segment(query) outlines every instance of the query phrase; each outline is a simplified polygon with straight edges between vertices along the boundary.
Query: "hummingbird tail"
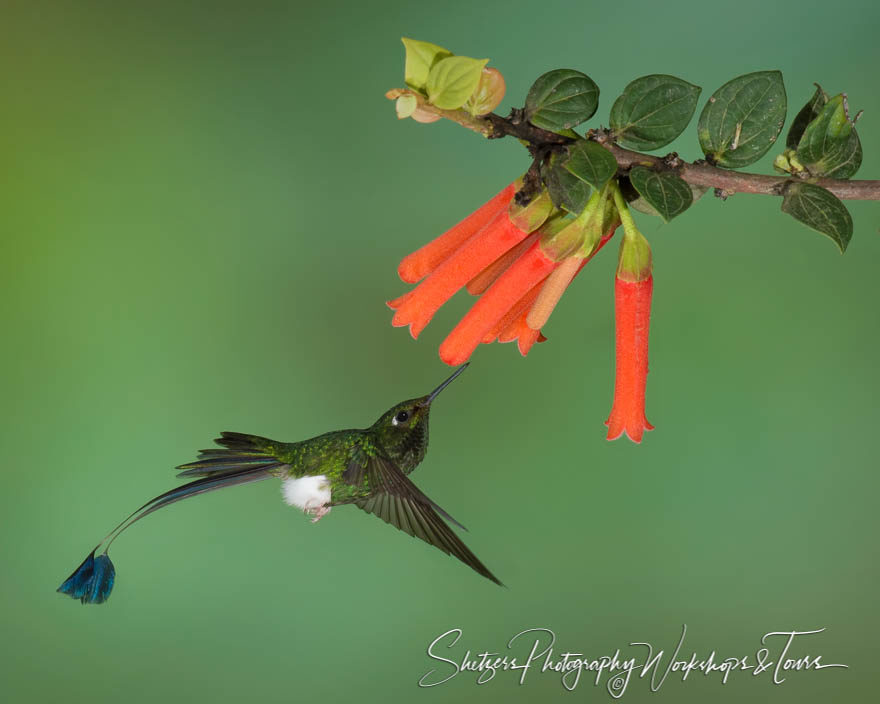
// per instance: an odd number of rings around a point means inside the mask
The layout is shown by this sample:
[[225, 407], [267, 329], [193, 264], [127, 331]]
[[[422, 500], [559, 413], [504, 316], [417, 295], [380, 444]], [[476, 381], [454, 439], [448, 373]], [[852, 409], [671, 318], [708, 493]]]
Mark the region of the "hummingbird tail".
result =
[[[57, 591], [78, 599], [84, 604], [100, 604], [108, 599], [115, 582], [115, 569], [107, 553], [111, 544], [124, 530], [156, 510], [190, 497], [223, 488], [271, 478], [274, 471], [284, 466], [276, 460], [272, 463], [264, 463], [257, 466], [246, 466], [235, 470], [227, 469], [212, 475], [201, 478], [170, 490], [152, 499], [131, 514], [107, 535], [91, 552], [81, 564], [60, 586]], [[95, 553], [103, 545], [104, 551], [96, 557]]]
[[207, 449], [199, 451], [199, 460], [176, 467], [181, 471], [177, 476], [182, 477], [196, 476], [215, 477], [237, 474], [240, 470], [274, 466], [278, 466], [278, 460], [271, 454], [275, 446], [273, 441], [260, 436], [225, 431], [214, 441], [226, 449]]

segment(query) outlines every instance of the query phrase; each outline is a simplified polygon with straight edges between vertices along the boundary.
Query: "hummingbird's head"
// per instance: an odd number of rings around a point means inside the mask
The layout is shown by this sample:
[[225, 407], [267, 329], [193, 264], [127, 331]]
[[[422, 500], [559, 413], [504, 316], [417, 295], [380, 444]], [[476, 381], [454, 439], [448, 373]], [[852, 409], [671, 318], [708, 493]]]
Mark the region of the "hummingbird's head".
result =
[[428, 395], [398, 403], [382, 415], [371, 428], [379, 437], [379, 441], [391, 459], [405, 472], [411, 471], [424, 459], [428, 444], [428, 427], [431, 404], [440, 392], [469, 365], [465, 364], [457, 369], [449, 378]]

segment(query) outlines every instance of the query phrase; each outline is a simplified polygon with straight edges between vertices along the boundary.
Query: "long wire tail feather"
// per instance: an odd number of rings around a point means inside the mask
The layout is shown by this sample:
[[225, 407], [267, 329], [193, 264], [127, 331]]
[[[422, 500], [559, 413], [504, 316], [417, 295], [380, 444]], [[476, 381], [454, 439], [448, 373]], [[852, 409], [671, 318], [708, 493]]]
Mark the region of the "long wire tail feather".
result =
[[246, 467], [238, 469], [220, 472], [215, 475], [210, 475], [175, 488], [155, 497], [129, 516], [112, 531], [103, 542], [106, 551], [115, 539], [125, 530], [138, 521], [155, 511], [184, 499], [219, 489], [267, 479], [273, 476], [272, 471], [283, 467], [283, 463], [276, 461], [271, 463], [265, 463], [256, 467]]
[[[219, 489], [258, 481], [272, 477], [273, 471], [285, 466], [278, 461], [268, 462], [264, 456], [263, 463], [256, 467], [244, 466], [237, 469], [226, 469], [168, 491], [152, 499], [131, 514], [117, 526], [94, 548], [80, 565], [59, 587], [57, 591], [78, 599], [84, 604], [102, 604], [108, 599], [115, 583], [115, 569], [107, 553], [112, 542], [126, 529], [152, 512], [181, 500]], [[95, 557], [95, 553], [103, 544], [104, 552]]]

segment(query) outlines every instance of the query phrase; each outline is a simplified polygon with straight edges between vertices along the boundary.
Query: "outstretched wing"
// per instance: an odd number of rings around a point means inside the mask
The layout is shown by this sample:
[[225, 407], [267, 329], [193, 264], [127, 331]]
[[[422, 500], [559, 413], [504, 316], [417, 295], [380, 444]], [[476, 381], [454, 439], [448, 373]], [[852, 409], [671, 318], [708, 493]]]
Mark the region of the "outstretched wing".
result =
[[437, 509], [452, 520], [449, 516], [415, 486], [390, 459], [382, 455], [360, 453], [352, 461], [343, 476], [347, 482], [359, 484], [365, 480], [370, 489], [370, 495], [353, 502], [359, 507], [414, 537], [418, 538], [457, 558], [483, 576], [497, 584], [502, 584], [451, 530], [438, 514]]

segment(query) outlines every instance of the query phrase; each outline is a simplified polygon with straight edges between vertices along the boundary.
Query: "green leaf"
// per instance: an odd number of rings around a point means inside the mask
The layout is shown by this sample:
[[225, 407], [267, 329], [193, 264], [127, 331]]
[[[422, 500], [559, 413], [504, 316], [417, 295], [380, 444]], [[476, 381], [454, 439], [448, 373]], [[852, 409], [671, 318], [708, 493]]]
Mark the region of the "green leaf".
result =
[[781, 73], [777, 71], [765, 71], [747, 74], [734, 79], [725, 84], [710, 97], [699, 118], [698, 133], [701, 146], [710, 162], [729, 168], [739, 168], [749, 165], [765, 154], [776, 140], [782, 128], [786, 112], [786, 96]]
[[804, 131], [798, 146], [796, 155], [799, 162], [814, 176], [823, 176], [842, 179], [850, 178], [857, 172], [862, 160], [862, 150], [861, 143], [853, 122], [848, 115], [848, 110], [845, 96], [841, 94], [829, 99], [816, 118], [811, 121]]
[[610, 114], [610, 123], [617, 142], [627, 147], [644, 151], [654, 150], [667, 145], [682, 133], [693, 116], [701, 88], [673, 76], [657, 74], [641, 77], [631, 82], [613, 105]]
[[639, 196], [634, 199], [636, 200], [628, 201], [627, 204], [631, 209], [644, 214], [657, 217], [662, 217], [660, 213], [649, 204], [645, 199]]
[[557, 69], [541, 75], [531, 87], [526, 100], [525, 113], [528, 120], [535, 126], [555, 132], [571, 128], [592, 117], [598, 106], [599, 88], [589, 77], [582, 73], [571, 69]]
[[543, 164], [541, 171], [542, 179], [547, 188], [554, 205], [576, 215], [583, 211], [589, 199], [591, 190], [588, 184], [576, 177], [563, 167], [563, 158], [558, 154], [553, 154], [548, 163]]
[[693, 201], [693, 194], [689, 185], [676, 174], [669, 172], [659, 172], [640, 166], [635, 166], [630, 171], [629, 176], [631, 184], [644, 200], [667, 222], [690, 207]]
[[482, 70], [488, 62], [488, 58], [480, 60], [461, 56], [452, 56], [439, 60], [430, 70], [427, 81], [428, 100], [434, 105], [442, 109], [457, 109], [464, 105], [476, 89], [481, 77]]
[[828, 99], [827, 95], [817, 83], [816, 86], [816, 92], [797, 114], [791, 124], [786, 139], [786, 147], [789, 149], [797, 149], [800, 140], [807, 126], [812, 120], [816, 118]]
[[791, 215], [800, 222], [832, 239], [843, 253], [851, 240], [853, 229], [852, 219], [847, 209], [839, 199], [827, 190], [810, 183], [792, 181], [786, 186], [783, 196], [782, 211]]
[[429, 73], [434, 64], [444, 58], [452, 56], [452, 52], [431, 43], [403, 37], [402, 41], [405, 47], [406, 54], [405, 65], [405, 82], [410, 88], [425, 93]]
[[[624, 190], [624, 194], [627, 198], [627, 204], [632, 209], [647, 215], [658, 217], [662, 217], [661, 213], [653, 207], [633, 188], [628, 180], [621, 180], [620, 186]], [[696, 186], [692, 184], [688, 184], [692, 194], [692, 205], [705, 195], [708, 190], [708, 187]], [[624, 188], [628, 185], [628, 190]], [[634, 197], [634, 200], [629, 199]]]
[[609, 179], [614, 176], [617, 171], [618, 165], [616, 160], [610, 152], [595, 142], [582, 139], [568, 147], [568, 158], [563, 164], [564, 168], [579, 179], [594, 186], [597, 190], [602, 188]]

